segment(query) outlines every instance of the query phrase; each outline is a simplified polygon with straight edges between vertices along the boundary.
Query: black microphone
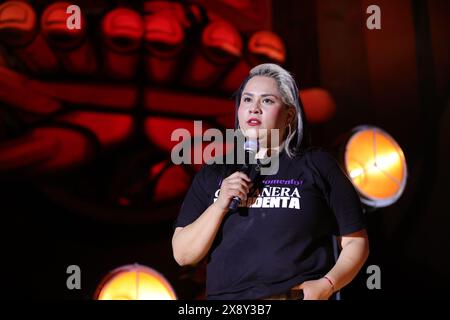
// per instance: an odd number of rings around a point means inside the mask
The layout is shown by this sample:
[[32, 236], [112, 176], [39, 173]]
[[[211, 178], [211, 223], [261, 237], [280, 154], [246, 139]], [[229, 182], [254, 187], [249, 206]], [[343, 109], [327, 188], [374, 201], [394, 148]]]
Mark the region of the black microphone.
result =
[[[248, 139], [244, 144], [245, 160], [244, 164], [239, 171], [245, 173], [250, 179], [252, 182], [256, 178], [260, 170], [258, 161], [255, 161], [255, 157], [258, 150], [258, 143], [257, 139]], [[238, 196], [234, 196], [232, 200], [229, 205], [229, 210], [236, 210], [242, 200]], [[251, 164], [256, 164], [256, 167]]]

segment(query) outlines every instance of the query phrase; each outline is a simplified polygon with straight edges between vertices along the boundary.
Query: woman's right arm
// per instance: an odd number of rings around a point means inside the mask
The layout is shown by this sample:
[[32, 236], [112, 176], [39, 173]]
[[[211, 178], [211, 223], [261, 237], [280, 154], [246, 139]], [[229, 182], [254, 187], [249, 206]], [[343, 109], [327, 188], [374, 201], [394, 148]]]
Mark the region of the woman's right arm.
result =
[[211, 247], [224, 217], [228, 211], [228, 207], [233, 197], [237, 196], [244, 201], [252, 185], [248, 176], [241, 172], [236, 172], [223, 180], [218, 199], [212, 204], [192, 223], [184, 227], [177, 227], [174, 232], [172, 239], [173, 254], [176, 261], [180, 266], [194, 264], [202, 260], [206, 255]]

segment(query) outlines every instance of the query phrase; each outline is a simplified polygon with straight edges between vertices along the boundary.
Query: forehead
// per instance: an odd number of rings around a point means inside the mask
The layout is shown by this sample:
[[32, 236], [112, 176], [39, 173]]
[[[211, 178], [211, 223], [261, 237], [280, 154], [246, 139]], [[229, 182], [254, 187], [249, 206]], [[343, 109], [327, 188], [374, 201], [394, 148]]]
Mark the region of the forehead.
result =
[[269, 77], [263, 76], [255, 76], [248, 81], [243, 91], [243, 93], [261, 94], [272, 94], [277, 96], [281, 95], [278, 89], [278, 86], [275, 79]]

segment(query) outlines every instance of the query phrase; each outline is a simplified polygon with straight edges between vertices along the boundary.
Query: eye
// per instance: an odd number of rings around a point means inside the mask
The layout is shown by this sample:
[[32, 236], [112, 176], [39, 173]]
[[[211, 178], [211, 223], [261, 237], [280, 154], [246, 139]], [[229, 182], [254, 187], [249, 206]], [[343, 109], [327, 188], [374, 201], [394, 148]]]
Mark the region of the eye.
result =
[[242, 101], [245, 102], [251, 102], [251, 98], [249, 97], [243, 97]]
[[266, 104], [273, 104], [274, 102], [272, 99], [266, 98], [264, 100], [263, 98], [263, 103]]

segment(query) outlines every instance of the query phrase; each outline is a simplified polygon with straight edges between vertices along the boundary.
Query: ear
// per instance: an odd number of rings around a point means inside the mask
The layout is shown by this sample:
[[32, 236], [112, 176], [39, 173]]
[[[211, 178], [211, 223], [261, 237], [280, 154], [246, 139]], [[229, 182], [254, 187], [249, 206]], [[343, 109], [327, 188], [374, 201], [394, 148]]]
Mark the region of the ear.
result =
[[292, 123], [296, 116], [296, 109], [293, 107], [289, 107], [287, 113], [286, 121], [287, 119], [286, 126], [287, 126], [291, 123]]

